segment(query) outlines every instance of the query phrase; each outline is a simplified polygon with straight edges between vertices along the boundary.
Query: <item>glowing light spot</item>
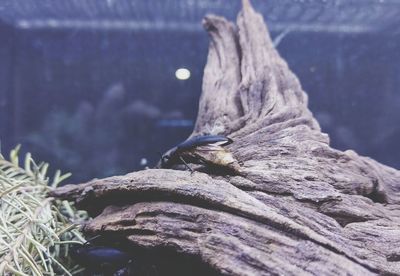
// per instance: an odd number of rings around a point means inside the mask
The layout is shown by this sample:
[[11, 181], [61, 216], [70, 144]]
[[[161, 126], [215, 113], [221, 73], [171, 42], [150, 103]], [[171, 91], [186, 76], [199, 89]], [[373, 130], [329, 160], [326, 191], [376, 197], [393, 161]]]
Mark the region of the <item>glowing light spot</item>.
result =
[[191, 74], [191, 73], [188, 69], [184, 68], [180, 68], [176, 70], [175, 75], [177, 79], [182, 80], [186, 80], [190, 78]]
[[147, 159], [145, 158], [141, 158], [140, 163], [141, 166], [146, 166], [148, 163]]

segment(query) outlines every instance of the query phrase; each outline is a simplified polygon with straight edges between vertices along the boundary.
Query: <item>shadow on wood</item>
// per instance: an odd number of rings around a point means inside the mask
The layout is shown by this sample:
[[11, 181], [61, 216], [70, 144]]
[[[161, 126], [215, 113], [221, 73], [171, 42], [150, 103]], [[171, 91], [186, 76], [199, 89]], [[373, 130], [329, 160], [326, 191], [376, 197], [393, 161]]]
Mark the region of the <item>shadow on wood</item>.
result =
[[154, 169], [91, 181], [85, 184], [64, 186], [52, 192], [52, 196], [76, 201], [81, 208], [87, 209], [97, 216], [83, 228], [90, 234], [100, 233], [118, 236], [133, 245], [151, 249], [165, 248], [184, 255], [195, 257], [218, 273], [230, 275], [345, 275], [400, 274], [400, 172], [354, 152], [334, 150], [329, 145], [329, 137], [323, 133], [307, 106], [307, 97], [295, 76], [273, 46], [262, 17], [252, 9], [248, 1], [243, 0], [243, 8], [237, 19], [237, 26], [221, 17], [207, 16], [203, 23], [210, 36], [208, 60], [204, 71], [203, 88], [196, 125], [192, 135], [207, 134], [209, 129], [218, 124], [221, 134], [230, 136], [235, 142], [228, 146], [238, 160], [243, 161], [244, 176], [219, 176], [196, 172], [192, 176], [189, 172]]

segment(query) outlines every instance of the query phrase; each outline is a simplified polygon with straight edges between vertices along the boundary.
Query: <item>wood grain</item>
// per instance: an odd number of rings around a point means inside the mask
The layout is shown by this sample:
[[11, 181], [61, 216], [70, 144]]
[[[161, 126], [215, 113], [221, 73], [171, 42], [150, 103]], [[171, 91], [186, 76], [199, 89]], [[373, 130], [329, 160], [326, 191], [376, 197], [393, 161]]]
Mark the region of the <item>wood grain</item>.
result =
[[84, 229], [89, 233], [112, 233], [122, 235], [130, 243], [148, 248], [165, 247], [184, 254], [200, 257], [202, 262], [221, 274], [232, 275], [351, 275], [400, 274], [400, 172], [350, 150], [343, 152], [329, 147], [329, 136], [321, 132], [319, 125], [307, 106], [307, 97], [298, 80], [273, 46], [264, 19], [253, 10], [249, 2], [245, 0], [236, 25], [221, 17], [209, 16], [204, 19], [204, 25], [210, 36], [209, 54], [204, 73], [203, 88], [197, 121], [192, 135], [208, 134], [213, 128], [235, 140], [229, 147], [237, 159], [243, 162], [243, 176], [219, 176], [196, 172], [192, 176], [189, 172], [155, 169], [136, 172], [127, 175], [94, 180], [84, 184], [64, 186], [52, 192], [52, 196], [73, 200], [96, 216]]

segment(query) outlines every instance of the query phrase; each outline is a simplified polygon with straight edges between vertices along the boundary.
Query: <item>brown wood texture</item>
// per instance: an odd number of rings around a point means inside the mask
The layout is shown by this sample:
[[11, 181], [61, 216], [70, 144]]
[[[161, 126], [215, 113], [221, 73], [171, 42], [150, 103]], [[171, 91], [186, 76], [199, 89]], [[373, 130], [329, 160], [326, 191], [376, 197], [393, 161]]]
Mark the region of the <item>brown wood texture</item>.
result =
[[254, 11], [248, 0], [244, 0], [242, 9], [235, 24], [217, 16], [207, 16], [203, 23], [210, 36], [209, 54], [204, 73], [203, 88], [196, 125], [192, 135], [207, 134], [213, 129], [232, 138], [235, 142], [228, 146], [238, 160], [243, 162], [243, 176], [216, 176], [199, 172], [153, 169], [62, 187], [52, 192], [52, 196], [73, 200], [97, 216], [83, 228], [89, 233], [113, 233], [121, 235], [132, 244], [150, 248], [168, 248], [185, 255], [195, 256], [221, 274], [232, 275], [349, 275], [400, 274], [400, 172], [350, 150], [344, 152], [329, 147], [329, 136], [321, 132], [319, 125], [307, 107], [307, 97], [298, 80], [273, 46], [263, 17]]

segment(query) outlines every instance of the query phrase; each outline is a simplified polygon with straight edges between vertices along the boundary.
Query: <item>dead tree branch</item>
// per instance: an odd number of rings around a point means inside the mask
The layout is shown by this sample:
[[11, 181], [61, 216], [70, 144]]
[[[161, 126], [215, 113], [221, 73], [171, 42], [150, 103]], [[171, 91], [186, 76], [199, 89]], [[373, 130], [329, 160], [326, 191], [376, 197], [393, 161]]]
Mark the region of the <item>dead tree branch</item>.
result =
[[221, 133], [230, 136], [235, 142], [228, 147], [243, 164], [244, 176], [215, 176], [197, 172], [192, 175], [188, 172], [169, 170], [149, 170], [92, 181], [85, 184], [65, 186], [54, 191], [51, 195], [76, 201], [79, 205], [97, 215], [84, 229], [91, 233], [122, 233], [130, 243], [148, 248], [164, 247], [188, 255], [196, 256], [219, 273], [230, 275], [345, 275], [400, 274], [400, 172], [351, 151], [343, 152], [329, 147], [329, 136], [324, 134], [307, 106], [307, 97], [298, 80], [273, 46], [262, 17], [252, 9], [248, 0], [243, 0], [243, 9], [237, 17], [237, 26], [221, 17], [209, 16], [204, 19], [204, 26], [211, 36], [208, 58], [204, 73], [203, 90], [199, 106], [199, 112], [193, 135], [207, 133], [214, 123], [221, 126]]

